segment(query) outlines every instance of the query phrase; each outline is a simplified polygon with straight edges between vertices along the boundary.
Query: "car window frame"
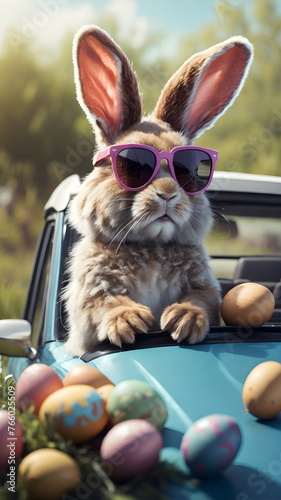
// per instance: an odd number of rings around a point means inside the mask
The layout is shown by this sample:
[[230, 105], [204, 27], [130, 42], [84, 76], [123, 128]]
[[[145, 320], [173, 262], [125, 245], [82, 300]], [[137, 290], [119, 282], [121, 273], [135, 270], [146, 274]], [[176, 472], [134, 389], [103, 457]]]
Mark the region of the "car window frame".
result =
[[65, 303], [62, 297], [63, 292], [69, 279], [69, 271], [68, 264], [71, 252], [73, 251], [73, 247], [80, 237], [74, 228], [70, 226], [67, 214], [66, 212], [63, 223], [60, 269], [58, 279], [58, 290], [55, 313], [55, 336], [57, 341], [64, 342], [67, 340], [68, 333], [67, 316], [65, 309]]
[[[47, 304], [47, 300], [50, 280], [53, 254], [53, 243], [55, 231], [55, 217], [48, 217], [45, 221], [44, 225], [38, 239], [37, 247], [35, 255], [36, 255], [34, 263], [23, 313], [23, 319], [26, 319], [32, 325], [32, 330], [31, 345], [37, 349], [42, 343], [42, 339], [44, 330], [45, 316]], [[43, 291], [41, 305], [41, 309], [39, 316], [38, 327], [34, 323], [37, 306], [40, 307], [38, 303], [38, 295], [41, 287], [43, 287]], [[50, 266], [48, 274], [44, 276], [47, 264]], [[49, 259], [47, 257], [49, 253]], [[42, 279], [45, 281], [42, 283]]]

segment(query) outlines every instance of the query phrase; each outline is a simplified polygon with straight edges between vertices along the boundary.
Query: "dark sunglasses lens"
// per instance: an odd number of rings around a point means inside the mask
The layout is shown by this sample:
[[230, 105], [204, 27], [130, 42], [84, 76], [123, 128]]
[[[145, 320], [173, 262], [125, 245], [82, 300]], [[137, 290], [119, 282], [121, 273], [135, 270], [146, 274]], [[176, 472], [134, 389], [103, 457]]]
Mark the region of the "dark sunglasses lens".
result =
[[156, 158], [153, 152], [151, 151], [140, 148], [130, 148], [120, 151], [116, 159], [116, 167], [118, 176], [123, 185], [129, 188], [139, 188], [143, 186], [148, 182], [149, 182], [153, 174], [156, 164]]
[[173, 164], [176, 178], [180, 186], [188, 193], [194, 193], [205, 189], [210, 179], [212, 168], [212, 160], [209, 154], [203, 151], [197, 150], [188, 149], [175, 152], [173, 159]]

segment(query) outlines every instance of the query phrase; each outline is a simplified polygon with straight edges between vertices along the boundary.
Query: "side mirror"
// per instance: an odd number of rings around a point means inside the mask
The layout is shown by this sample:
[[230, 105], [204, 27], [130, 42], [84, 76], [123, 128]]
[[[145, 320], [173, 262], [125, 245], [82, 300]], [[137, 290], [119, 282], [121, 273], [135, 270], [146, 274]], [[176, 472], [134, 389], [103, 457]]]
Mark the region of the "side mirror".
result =
[[19, 319], [5, 319], [0, 321], [0, 354], [5, 356], [18, 357], [28, 357], [29, 359], [33, 359], [37, 356], [37, 352], [31, 345], [31, 338], [32, 328], [29, 322], [25, 320]]

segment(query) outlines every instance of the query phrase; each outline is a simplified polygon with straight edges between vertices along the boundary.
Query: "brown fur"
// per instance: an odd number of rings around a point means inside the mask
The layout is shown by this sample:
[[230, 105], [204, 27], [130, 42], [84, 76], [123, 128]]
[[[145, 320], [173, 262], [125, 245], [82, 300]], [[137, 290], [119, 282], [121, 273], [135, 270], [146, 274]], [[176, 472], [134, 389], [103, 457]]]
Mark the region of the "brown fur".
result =
[[[203, 340], [211, 324], [217, 323], [219, 318], [220, 292], [218, 283], [209, 266], [203, 242], [212, 224], [212, 214], [205, 194], [189, 196], [179, 186], [170, 174], [167, 164], [163, 161], [158, 175], [146, 188], [136, 192], [125, 190], [115, 181], [110, 162], [95, 168], [84, 181], [79, 193], [71, 203], [70, 222], [83, 237], [74, 247], [69, 266], [70, 280], [64, 295], [69, 318], [69, 337], [66, 347], [71, 354], [79, 355], [106, 339], [117, 345], [127, 342], [133, 342], [136, 334], [159, 328], [168, 331], [175, 340], [193, 343]], [[109, 144], [141, 144], [151, 146], [161, 151], [188, 144], [225, 110], [237, 94], [251, 58], [251, 45], [244, 39], [236, 37], [191, 58], [171, 79], [163, 91], [152, 116], [140, 122], [141, 103], [136, 78], [126, 57], [106, 33], [95, 27], [88, 27], [76, 35], [74, 46], [74, 61], [78, 100], [94, 126], [100, 149]], [[208, 93], [208, 110], [202, 109], [202, 103]], [[230, 72], [241, 75], [233, 83]], [[162, 215], [168, 215], [170, 220], [161, 220]]]

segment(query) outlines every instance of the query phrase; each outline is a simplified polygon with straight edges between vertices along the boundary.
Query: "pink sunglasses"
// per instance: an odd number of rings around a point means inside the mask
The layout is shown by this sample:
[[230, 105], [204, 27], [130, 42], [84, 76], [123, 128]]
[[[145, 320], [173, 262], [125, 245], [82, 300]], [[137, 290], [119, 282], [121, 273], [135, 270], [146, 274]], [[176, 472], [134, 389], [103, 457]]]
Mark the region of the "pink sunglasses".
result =
[[172, 176], [184, 191], [188, 194], [196, 194], [205, 190], [211, 182], [214, 170], [218, 157], [218, 151], [194, 146], [185, 146], [173, 148], [170, 152], [166, 151], [160, 152], [152, 147], [137, 144], [117, 145], [111, 146], [99, 152], [94, 156], [93, 165], [99, 167], [106, 158], [111, 157], [113, 172], [118, 183], [125, 189], [135, 191], [142, 189], [152, 182], [158, 173], [160, 168], [160, 163], [162, 159], [166, 159]]

